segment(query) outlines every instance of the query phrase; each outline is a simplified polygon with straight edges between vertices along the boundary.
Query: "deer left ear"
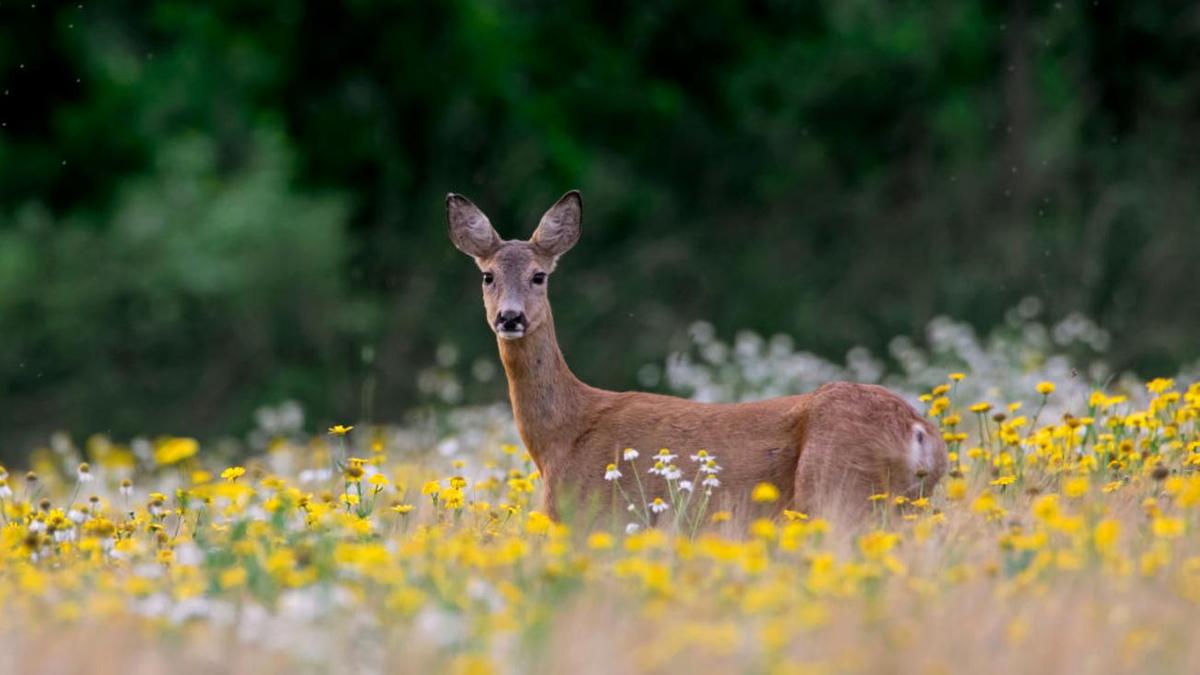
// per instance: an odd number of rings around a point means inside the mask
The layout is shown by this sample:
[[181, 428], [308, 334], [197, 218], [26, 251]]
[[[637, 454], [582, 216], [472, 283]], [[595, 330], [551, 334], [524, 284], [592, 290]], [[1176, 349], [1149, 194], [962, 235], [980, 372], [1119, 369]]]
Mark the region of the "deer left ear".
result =
[[579, 190], [572, 190], [563, 195], [543, 216], [530, 241], [533, 246], [546, 255], [557, 258], [574, 246], [581, 234], [582, 202]]

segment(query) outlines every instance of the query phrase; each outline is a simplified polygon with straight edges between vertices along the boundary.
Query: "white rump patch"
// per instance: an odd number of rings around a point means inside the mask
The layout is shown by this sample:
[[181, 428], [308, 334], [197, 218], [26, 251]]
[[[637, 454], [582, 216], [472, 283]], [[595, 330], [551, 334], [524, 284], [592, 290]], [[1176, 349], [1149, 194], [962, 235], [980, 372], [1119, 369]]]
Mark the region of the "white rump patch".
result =
[[919, 423], [914, 423], [912, 430], [912, 435], [910, 441], [910, 467], [914, 472], [922, 470], [928, 471], [932, 469], [932, 459], [928, 442], [927, 433], [923, 425]]

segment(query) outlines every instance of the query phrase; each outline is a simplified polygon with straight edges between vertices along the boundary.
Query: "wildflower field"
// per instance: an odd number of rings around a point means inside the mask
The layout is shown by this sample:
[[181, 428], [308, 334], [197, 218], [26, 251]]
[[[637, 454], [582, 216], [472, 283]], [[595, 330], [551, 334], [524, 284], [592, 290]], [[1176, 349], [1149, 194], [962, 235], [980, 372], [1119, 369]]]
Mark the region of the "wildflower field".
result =
[[[1140, 382], [1114, 377], [1098, 389], [1064, 360], [1007, 366], [1012, 380], [1001, 383], [990, 358], [1016, 352], [997, 343], [958, 355], [963, 371], [941, 370], [930, 358], [894, 382], [942, 426], [952, 469], [933, 494], [914, 500], [875, 494], [870, 521], [851, 527], [789, 510], [770, 486], [755, 488], [748, 510], [733, 514], [709, 508], [708, 493], [721, 490], [721, 448], [631, 448], [616, 455], [608, 471], [671, 484], [671, 499], [647, 504], [636, 492], [613, 494], [623, 508], [595, 528], [550, 520], [539, 509], [540, 477], [514, 436], [506, 408], [444, 409], [405, 426], [339, 425], [305, 433], [301, 414], [287, 407], [265, 411], [251, 441], [202, 443], [185, 435], [131, 440], [57, 435], [22, 466], [4, 470], [0, 540], [0, 669], [6, 672], [463, 672], [467, 673], [660, 672], [829, 673], [846, 672], [1194, 672], [1200, 654], [1194, 635], [1200, 601], [1200, 385], [1181, 377]], [[740, 354], [767, 354], [765, 344], [713, 350], [709, 342], [705, 374]], [[721, 380], [693, 372], [691, 382]]]

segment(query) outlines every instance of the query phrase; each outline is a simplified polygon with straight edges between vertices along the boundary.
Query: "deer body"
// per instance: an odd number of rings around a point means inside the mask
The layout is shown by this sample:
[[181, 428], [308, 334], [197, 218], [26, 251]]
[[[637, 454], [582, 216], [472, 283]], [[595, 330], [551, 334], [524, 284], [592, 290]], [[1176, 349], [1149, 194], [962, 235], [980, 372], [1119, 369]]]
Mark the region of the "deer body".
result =
[[[612, 508], [613, 488], [604, 478], [609, 463], [622, 464], [621, 484], [627, 494], [665, 497], [665, 481], [646, 479], [659, 447], [685, 457], [704, 449], [717, 457], [722, 468], [714, 502], [728, 509], [746, 501], [756, 483], [773, 482], [782, 496], [777, 505], [806, 512], [841, 513], [855, 518], [866, 510], [869, 494], [888, 492], [914, 497], [929, 493], [946, 469], [945, 447], [935, 428], [901, 398], [879, 386], [845, 383], [829, 383], [810, 393], [747, 403], [713, 404], [648, 393], [607, 391], [584, 384], [569, 369], [558, 345], [544, 282], [560, 256], [578, 240], [581, 205], [577, 192], [565, 195], [543, 218], [531, 242], [502, 241], [476, 207], [457, 195], [447, 196], [452, 239], [459, 248], [475, 258], [483, 273], [486, 316], [497, 337], [519, 434], [544, 478], [546, 509], [557, 517], [565, 499], [590, 507]], [[623, 448], [638, 448], [642, 488], [635, 486], [632, 467], [620, 460]], [[689, 479], [696, 468], [685, 460], [676, 462]]]

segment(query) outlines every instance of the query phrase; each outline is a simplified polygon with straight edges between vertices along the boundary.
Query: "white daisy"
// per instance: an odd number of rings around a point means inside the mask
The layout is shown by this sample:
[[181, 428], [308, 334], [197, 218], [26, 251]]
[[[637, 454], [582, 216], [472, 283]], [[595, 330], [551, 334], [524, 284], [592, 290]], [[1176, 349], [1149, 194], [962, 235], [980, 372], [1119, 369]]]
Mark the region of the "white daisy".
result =
[[607, 465], [605, 475], [604, 477], [606, 481], [612, 481], [622, 476], [616, 465], [611, 463]]

